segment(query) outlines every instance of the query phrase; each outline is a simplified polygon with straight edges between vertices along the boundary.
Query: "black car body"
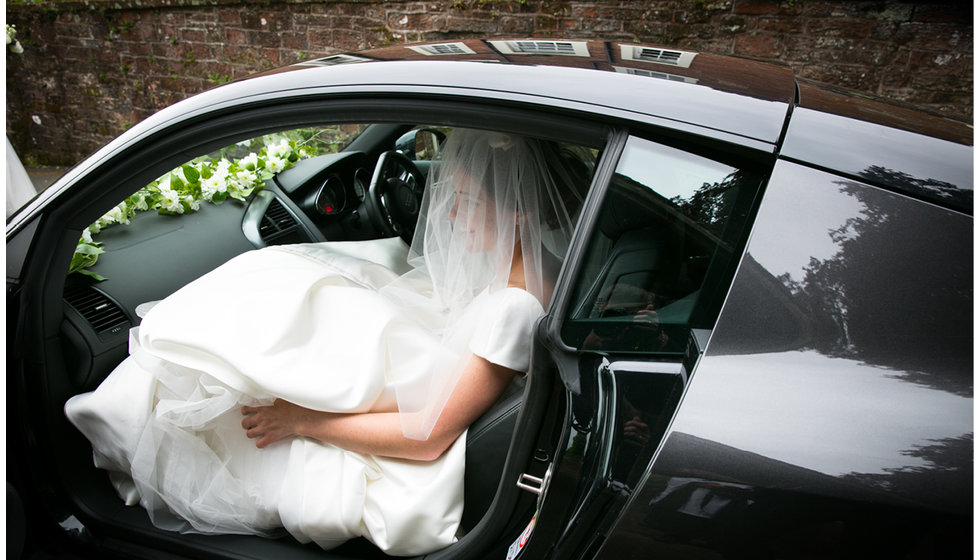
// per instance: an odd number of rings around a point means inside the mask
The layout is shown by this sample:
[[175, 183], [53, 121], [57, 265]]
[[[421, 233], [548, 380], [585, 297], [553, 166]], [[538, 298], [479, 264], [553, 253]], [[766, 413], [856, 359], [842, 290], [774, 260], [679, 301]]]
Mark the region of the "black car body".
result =
[[[93, 269], [109, 280], [80, 287], [118, 307], [117, 316], [98, 328], [66, 294], [80, 283], [64, 274], [83, 229], [136, 190], [194, 157], [260, 134], [317, 124], [372, 123], [345, 150], [371, 168], [381, 153], [401, 145], [414, 124], [493, 128], [586, 147], [597, 160], [567, 159], [566, 179], [586, 183], [588, 194], [547, 315], [538, 326], [529, 379], [521, 399], [502, 403], [470, 430], [463, 537], [431, 558], [502, 558], [517, 550], [524, 558], [635, 558], [962, 557], [971, 554], [973, 516], [972, 127], [799, 80], [785, 66], [657, 47], [586, 41], [469, 41], [332, 56], [216, 88], [170, 107], [136, 126], [76, 167], [7, 222], [7, 434], [8, 540], [29, 552], [47, 550], [102, 557], [361, 558], [379, 555], [367, 543], [355, 541], [333, 551], [257, 537], [181, 535], [154, 529], [141, 509], [124, 507], [91, 461], [91, 449], [61, 413], [67, 397], [94, 388], [127, 353], [125, 329], [138, 323], [134, 306], [164, 296], [240, 252], [271, 242], [316, 242], [397, 234], [374, 191], [342, 216], [316, 216], [303, 205], [338, 159], [318, 159], [283, 173], [246, 204], [225, 204], [179, 220], [147, 213], [132, 231], [104, 232], [119, 243]], [[657, 293], [660, 324], [640, 325], [610, 303], [625, 285]], [[699, 175], [688, 199], [644, 187], [680, 172]], [[285, 233], [277, 240], [255, 235], [275, 203], [285, 212]]]

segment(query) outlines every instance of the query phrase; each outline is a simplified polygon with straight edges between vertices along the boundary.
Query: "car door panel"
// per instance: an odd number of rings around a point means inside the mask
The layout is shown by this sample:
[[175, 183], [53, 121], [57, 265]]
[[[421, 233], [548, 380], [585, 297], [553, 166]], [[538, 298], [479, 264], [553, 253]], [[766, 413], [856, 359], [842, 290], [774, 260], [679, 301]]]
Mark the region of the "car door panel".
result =
[[602, 550], [601, 558], [629, 558], [639, 548], [662, 557], [687, 557], [692, 554], [768, 557], [804, 554], [889, 556], [920, 549], [932, 557], [947, 557], [968, 551], [971, 508], [969, 458], [972, 451], [972, 265], [960, 258], [966, 247], [972, 252], [972, 219], [968, 216], [827, 173], [781, 161], [772, 175], [745, 254], [698, 370], [644, 484]]

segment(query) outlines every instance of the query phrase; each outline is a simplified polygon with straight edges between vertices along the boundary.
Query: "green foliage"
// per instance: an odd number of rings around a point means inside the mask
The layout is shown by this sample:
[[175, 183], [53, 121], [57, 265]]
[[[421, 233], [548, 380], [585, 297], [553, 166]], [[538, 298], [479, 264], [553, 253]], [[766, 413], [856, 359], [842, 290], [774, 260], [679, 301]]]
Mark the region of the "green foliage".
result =
[[208, 79], [212, 82], [216, 84], [224, 84], [229, 82], [232, 80], [231, 76], [222, 74], [208, 74]]

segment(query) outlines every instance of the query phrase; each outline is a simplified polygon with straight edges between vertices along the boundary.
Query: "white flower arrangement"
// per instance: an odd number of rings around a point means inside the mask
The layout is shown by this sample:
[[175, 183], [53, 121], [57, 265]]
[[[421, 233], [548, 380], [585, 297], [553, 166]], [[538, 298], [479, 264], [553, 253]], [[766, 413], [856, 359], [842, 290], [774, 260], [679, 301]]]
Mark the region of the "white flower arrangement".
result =
[[15, 25], [6, 24], [6, 44], [9, 51], [18, 54], [22, 54], [24, 50], [21, 44], [16, 38], [17, 31]]
[[[75, 272], [87, 275], [101, 281], [103, 277], [86, 269], [96, 263], [99, 255], [103, 253], [102, 244], [92, 238], [103, 229], [116, 224], [128, 224], [137, 212], [153, 210], [166, 215], [181, 215], [199, 211], [202, 201], [218, 205], [230, 198], [243, 202], [254, 192], [263, 188], [266, 182], [275, 174], [290, 168], [301, 159], [312, 157], [313, 151], [299, 142], [276, 134], [236, 144], [247, 148], [257, 142], [262, 145], [261, 149], [238, 159], [204, 157], [196, 159], [173, 170], [144, 187], [108, 212], [82, 232], [69, 268], [69, 273]], [[226, 153], [233, 146], [219, 152]], [[8, 45], [10, 35], [8, 25]]]

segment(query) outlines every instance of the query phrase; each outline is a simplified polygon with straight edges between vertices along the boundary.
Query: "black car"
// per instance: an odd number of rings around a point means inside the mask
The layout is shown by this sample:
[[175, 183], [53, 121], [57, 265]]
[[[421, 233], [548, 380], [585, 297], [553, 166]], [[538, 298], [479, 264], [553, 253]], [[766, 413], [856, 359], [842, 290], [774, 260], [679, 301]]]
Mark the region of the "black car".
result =
[[[216, 88], [156, 113], [78, 165], [7, 221], [7, 554], [163, 558], [373, 558], [380, 552], [358, 539], [330, 552], [286, 538], [186, 535], [155, 529], [141, 508], [124, 506], [92, 459], [90, 446], [62, 414], [67, 398], [92, 389], [127, 355], [127, 330], [139, 323], [138, 304], [160, 299], [238, 254], [266, 245], [410, 236], [426, 174], [443, 138], [459, 126], [533, 135], [550, 147], [550, 170], [565, 187], [587, 193], [551, 304], [538, 327], [524, 393], [498, 404], [469, 430], [463, 525], [458, 541], [430, 558], [954, 558], [971, 554], [973, 517], [973, 127], [798, 79], [784, 66], [654, 46], [569, 40], [469, 40], [387, 48], [314, 60]], [[256, 149], [253, 184], [234, 193], [202, 187], [221, 158], [238, 165]]]

